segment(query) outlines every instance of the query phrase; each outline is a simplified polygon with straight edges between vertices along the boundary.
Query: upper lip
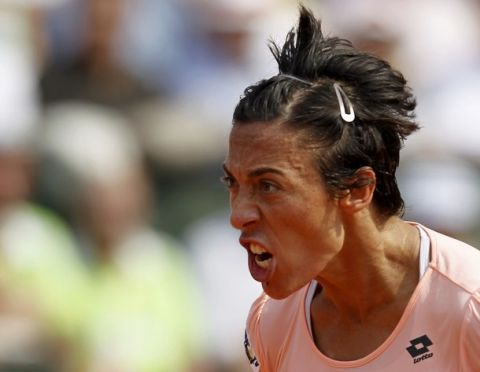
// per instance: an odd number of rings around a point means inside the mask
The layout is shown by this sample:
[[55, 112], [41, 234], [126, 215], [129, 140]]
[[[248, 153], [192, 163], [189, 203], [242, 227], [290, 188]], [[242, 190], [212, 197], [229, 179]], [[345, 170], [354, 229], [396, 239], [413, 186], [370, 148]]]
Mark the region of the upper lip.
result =
[[241, 237], [239, 240], [240, 244], [249, 251], [250, 251], [250, 246], [253, 244], [255, 244], [261, 247], [267, 251], [269, 254], [270, 252], [265, 246], [265, 245], [254, 239]]

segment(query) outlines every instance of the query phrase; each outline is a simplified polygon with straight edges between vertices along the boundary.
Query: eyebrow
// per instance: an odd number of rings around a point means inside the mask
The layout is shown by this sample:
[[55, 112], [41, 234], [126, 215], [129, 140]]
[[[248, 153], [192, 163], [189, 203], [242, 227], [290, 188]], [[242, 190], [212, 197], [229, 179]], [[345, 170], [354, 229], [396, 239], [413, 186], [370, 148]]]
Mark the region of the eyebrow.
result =
[[[261, 167], [253, 170], [248, 173], [248, 178], [253, 178], [258, 177], [265, 174], [272, 173], [280, 175], [284, 175], [284, 173], [280, 170], [275, 168], [267, 167]], [[226, 173], [230, 176], [231, 176], [231, 174], [225, 164], [223, 164], [223, 168]]]
[[263, 167], [255, 169], [248, 173], [248, 176], [253, 178], [254, 177], [258, 177], [265, 174], [272, 173], [280, 175], [284, 175], [284, 173], [278, 169], [269, 167]]

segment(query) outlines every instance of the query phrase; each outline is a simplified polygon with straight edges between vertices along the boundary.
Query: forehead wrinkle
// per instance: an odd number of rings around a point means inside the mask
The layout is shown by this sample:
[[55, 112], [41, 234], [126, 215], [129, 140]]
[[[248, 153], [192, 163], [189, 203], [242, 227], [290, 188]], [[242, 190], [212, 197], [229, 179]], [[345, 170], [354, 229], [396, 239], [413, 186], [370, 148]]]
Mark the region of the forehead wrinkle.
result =
[[[292, 172], [297, 173], [297, 175], [309, 173], [309, 166], [313, 161], [308, 160], [313, 154], [313, 148], [304, 142], [302, 136], [289, 128], [275, 123], [269, 124], [265, 123], [255, 124], [249, 124], [234, 126], [230, 134], [230, 150], [227, 159], [227, 163], [232, 166], [237, 165], [235, 160], [241, 160], [244, 166], [247, 165], [248, 169], [244, 169], [246, 175], [251, 174], [252, 176], [258, 173], [257, 169], [264, 168], [268, 168], [278, 170], [285, 177], [292, 174]], [[279, 172], [273, 171], [271, 173], [281, 174]], [[233, 159], [234, 162], [230, 164]]]

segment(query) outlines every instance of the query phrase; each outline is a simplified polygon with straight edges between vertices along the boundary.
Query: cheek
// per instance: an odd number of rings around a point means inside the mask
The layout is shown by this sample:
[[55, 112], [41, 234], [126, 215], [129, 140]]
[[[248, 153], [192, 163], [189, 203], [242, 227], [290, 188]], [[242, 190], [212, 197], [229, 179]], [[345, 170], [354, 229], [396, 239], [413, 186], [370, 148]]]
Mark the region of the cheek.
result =
[[[336, 208], [314, 205], [303, 204], [306, 208], [287, 208], [277, 212], [284, 217], [276, 220], [277, 225], [273, 228], [274, 236], [274, 245], [277, 249], [276, 255], [277, 265], [272, 281], [265, 288], [268, 294], [283, 298], [306, 285], [320, 274], [341, 248], [343, 235], [339, 217]], [[288, 209], [288, 215], [284, 211]]]
[[308, 210], [301, 214], [291, 216], [290, 223], [281, 235], [285, 249], [282, 255], [285, 262], [293, 270], [301, 270], [317, 273], [316, 271], [323, 269], [332, 257], [336, 255], [341, 248], [343, 239], [343, 230], [340, 218], [337, 214], [335, 209], [329, 209], [322, 212], [314, 211]]
[[271, 297], [279, 299], [285, 298], [314, 280], [323, 269], [326, 264], [321, 260], [313, 258], [309, 253], [295, 247], [291, 247], [290, 251], [284, 257], [278, 257], [276, 269], [271, 281], [267, 283], [263, 283], [263, 288]]

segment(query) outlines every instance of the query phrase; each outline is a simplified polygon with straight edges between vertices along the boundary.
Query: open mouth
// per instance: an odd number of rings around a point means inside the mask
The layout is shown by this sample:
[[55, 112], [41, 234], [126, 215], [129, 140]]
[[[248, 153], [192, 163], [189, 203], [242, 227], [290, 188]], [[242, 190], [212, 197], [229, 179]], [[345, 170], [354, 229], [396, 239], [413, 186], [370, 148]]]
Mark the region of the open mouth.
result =
[[254, 243], [251, 243], [249, 247], [250, 252], [254, 255], [254, 259], [256, 264], [260, 267], [264, 269], [268, 268], [269, 265], [272, 259], [272, 255], [260, 246]]

